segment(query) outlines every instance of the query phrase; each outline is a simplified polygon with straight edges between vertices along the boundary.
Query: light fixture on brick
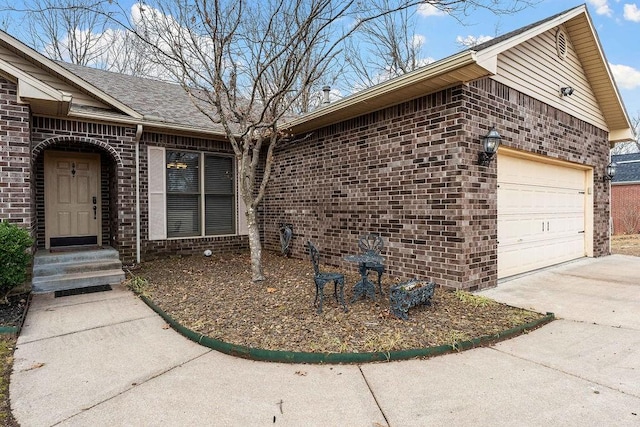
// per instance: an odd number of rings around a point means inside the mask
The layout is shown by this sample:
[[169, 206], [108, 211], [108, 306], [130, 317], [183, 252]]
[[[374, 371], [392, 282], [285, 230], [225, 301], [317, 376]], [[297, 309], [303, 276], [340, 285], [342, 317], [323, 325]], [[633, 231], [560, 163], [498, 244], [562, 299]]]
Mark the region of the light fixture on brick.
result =
[[605, 175], [603, 176], [603, 180], [604, 182], [612, 180], [616, 174], [617, 164], [613, 162], [612, 162], [607, 165]]
[[483, 151], [479, 152], [479, 157], [478, 164], [482, 166], [488, 166], [496, 153], [501, 141], [501, 137], [494, 127], [492, 127], [488, 134], [482, 138]]

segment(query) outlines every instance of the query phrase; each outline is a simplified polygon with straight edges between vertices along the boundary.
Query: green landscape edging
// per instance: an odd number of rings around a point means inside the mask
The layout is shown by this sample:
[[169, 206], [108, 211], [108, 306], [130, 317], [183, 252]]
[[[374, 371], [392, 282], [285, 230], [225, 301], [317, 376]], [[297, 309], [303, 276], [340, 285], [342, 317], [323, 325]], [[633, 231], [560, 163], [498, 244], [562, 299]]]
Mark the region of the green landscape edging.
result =
[[0, 326], [0, 335], [6, 335], [4, 334], [13, 335], [18, 335], [19, 327], [15, 326]]
[[32, 297], [31, 291], [29, 292], [26, 298], [27, 298], [23, 312], [17, 326], [0, 326], [0, 335], [10, 335], [19, 336], [21, 330], [24, 324], [28, 310], [29, 310]]
[[161, 309], [146, 296], [140, 295], [141, 299], [158, 314], [174, 329], [187, 338], [204, 346], [229, 355], [260, 361], [295, 363], [328, 363], [332, 364], [339, 363], [361, 363], [383, 361], [405, 360], [414, 358], [434, 356], [484, 345], [522, 333], [528, 330], [536, 328], [552, 321], [555, 317], [553, 313], [548, 313], [542, 318], [526, 324], [520, 325], [502, 332], [456, 343], [455, 347], [451, 345], [443, 345], [432, 347], [385, 352], [361, 353], [323, 353], [301, 352], [261, 349], [232, 344], [197, 333], [183, 326]]

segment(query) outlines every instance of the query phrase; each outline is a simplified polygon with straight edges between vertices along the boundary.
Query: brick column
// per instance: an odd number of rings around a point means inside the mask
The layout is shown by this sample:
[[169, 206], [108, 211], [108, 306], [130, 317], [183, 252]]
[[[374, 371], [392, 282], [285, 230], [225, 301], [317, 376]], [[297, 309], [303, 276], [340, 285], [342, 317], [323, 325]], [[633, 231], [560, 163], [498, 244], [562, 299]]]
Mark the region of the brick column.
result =
[[31, 194], [31, 178], [29, 117], [29, 106], [17, 104], [17, 86], [9, 81], [0, 78], [0, 219], [9, 221], [33, 230], [34, 221], [32, 217]]

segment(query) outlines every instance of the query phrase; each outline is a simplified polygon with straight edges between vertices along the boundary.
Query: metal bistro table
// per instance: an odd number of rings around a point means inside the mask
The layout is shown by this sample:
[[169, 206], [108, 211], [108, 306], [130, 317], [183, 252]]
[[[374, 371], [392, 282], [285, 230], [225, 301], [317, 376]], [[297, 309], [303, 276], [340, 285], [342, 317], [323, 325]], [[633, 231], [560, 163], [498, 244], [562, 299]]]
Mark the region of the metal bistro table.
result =
[[354, 255], [347, 255], [343, 257], [344, 260], [350, 262], [359, 264], [359, 271], [361, 275], [361, 280], [356, 283], [354, 287], [354, 294], [351, 300], [352, 303], [363, 295], [375, 301], [376, 300], [375, 289], [375, 284], [368, 279], [367, 272], [366, 263], [371, 263], [376, 262], [380, 263], [384, 262], [384, 257], [374, 254], [358, 254]]

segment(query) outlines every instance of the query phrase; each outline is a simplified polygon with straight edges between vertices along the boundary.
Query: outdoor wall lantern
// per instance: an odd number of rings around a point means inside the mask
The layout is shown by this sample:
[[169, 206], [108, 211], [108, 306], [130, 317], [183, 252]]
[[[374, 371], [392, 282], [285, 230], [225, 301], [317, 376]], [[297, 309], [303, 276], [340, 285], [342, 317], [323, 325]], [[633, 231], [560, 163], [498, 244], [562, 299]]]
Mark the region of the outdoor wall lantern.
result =
[[479, 157], [478, 164], [482, 166], [488, 166], [496, 153], [501, 141], [501, 136], [493, 126], [492, 128], [486, 136], [482, 138], [483, 151], [479, 153]]
[[612, 180], [616, 174], [617, 164], [613, 162], [612, 162], [607, 165], [605, 175], [603, 176], [603, 180], [604, 182]]
[[569, 96], [573, 94], [574, 92], [574, 88], [569, 86], [565, 87], [560, 88], [560, 92], [561, 96]]

